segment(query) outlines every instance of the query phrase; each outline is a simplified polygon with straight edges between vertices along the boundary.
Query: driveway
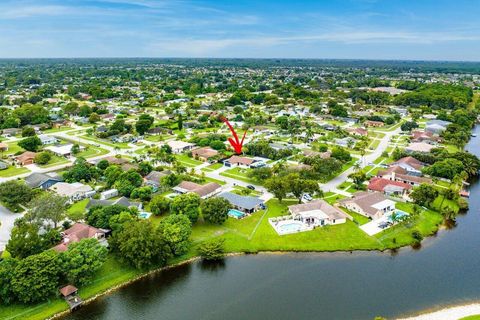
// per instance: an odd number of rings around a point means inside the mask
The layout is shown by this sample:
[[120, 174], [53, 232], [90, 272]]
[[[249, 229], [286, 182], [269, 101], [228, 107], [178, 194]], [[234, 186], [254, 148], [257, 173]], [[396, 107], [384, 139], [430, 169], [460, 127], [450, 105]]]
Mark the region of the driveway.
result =
[[0, 251], [4, 250], [7, 243], [10, 238], [10, 233], [16, 219], [22, 216], [22, 213], [12, 213], [11, 211], [4, 207], [0, 205], [0, 224], [1, 222], [0, 229]]

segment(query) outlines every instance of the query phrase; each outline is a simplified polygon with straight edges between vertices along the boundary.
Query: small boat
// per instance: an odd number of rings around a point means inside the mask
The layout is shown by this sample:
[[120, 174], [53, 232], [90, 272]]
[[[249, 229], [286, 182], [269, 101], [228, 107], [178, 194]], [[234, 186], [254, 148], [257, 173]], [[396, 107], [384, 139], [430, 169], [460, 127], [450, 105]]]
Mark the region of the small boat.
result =
[[473, 133], [472, 132], [471, 137], [477, 137], [477, 134]]

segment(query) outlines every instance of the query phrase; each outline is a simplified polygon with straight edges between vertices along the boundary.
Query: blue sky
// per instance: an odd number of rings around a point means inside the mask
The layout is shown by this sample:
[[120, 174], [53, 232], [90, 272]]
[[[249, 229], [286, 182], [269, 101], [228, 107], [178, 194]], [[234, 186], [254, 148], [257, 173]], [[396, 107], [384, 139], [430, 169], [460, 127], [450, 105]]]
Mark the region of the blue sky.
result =
[[0, 0], [0, 57], [233, 57], [274, 58], [308, 58], [464, 60], [480, 61], [480, 0], [384, 0], [306, 1], [260, 0], [254, 1], [144, 0]]

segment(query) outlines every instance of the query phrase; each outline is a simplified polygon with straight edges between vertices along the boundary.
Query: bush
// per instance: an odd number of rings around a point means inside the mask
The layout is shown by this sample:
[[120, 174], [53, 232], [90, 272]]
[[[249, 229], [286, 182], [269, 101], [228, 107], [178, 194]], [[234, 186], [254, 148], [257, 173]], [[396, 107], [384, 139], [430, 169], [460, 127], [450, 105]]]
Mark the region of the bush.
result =
[[224, 239], [221, 239], [217, 238], [219, 239], [215, 239], [205, 242], [204, 242], [199, 246], [198, 251], [200, 255], [203, 259], [211, 261], [215, 260], [219, 260], [223, 258], [224, 256], [225, 251], [224, 246]]
[[51, 154], [47, 152], [41, 152], [36, 155], [34, 159], [34, 162], [38, 164], [43, 165], [47, 164], [51, 159]]

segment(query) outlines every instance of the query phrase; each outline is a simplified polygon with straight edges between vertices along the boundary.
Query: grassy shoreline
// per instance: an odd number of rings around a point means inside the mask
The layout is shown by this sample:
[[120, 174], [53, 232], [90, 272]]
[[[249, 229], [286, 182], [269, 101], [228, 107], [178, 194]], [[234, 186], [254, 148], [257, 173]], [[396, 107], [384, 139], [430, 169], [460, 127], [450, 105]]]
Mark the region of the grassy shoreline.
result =
[[[116, 256], [110, 254], [107, 261], [90, 284], [80, 288], [79, 294], [84, 301], [93, 301], [98, 297], [109, 293], [147, 275], [156, 272], [198, 259], [197, 246], [203, 241], [218, 237], [224, 238], [226, 252], [230, 255], [236, 255], [253, 253], [323, 252], [377, 251], [382, 252], [392, 249], [396, 249], [413, 244], [414, 240], [411, 235], [412, 230], [419, 230], [424, 237], [435, 234], [441, 226], [442, 216], [430, 210], [423, 211], [411, 225], [399, 224], [373, 237], [367, 235], [353, 222], [348, 220], [345, 224], [320, 228], [307, 232], [278, 236], [269, 223], [268, 218], [286, 214], [286, 207], [298, 200], [286, 199], [281, 203], [277, 200], [268, 201], [268, 211], [261, 211], [241, 220], [229, 219], [221, 226], [198, 222], [192, 230], [192, 245], [188, 253], [183, 256], [170, 260], [167, 266], [159, 266], [146, 270], [137, 270], [120, 262]], [[38, 320], [52, 317], [58, 314], [63, 314], [69, 308], [64, 301], [57, 297], [52, 297], [49, 301], [32, 306], [20, 305], [0, 306], [0, 318], [9, 320], [22, 319]], [[410, 211], [409, 204], [400, 204], [399, 208], [405, 211]], [[153, 223], [159, 222], [162, 217], [155, 217]]]

